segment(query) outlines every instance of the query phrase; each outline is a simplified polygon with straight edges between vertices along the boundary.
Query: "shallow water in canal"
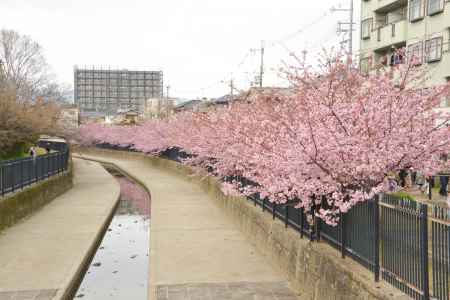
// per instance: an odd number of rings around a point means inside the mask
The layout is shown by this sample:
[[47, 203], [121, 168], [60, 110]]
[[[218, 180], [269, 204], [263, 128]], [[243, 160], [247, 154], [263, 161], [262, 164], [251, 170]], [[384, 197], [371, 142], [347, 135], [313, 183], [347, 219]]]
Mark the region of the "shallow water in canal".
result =
[[148, 289], [149, 255], [150, 198], [147, 192], [140, 186], [112, 170], [109, 170], [119, 182], [121, 187], [121, 198], [117, 210], [87, 271], [76, 294], [74, 299], [93, 299], [97, 300], [108, 299], [131, 299], [136, 300], [147, 299]]

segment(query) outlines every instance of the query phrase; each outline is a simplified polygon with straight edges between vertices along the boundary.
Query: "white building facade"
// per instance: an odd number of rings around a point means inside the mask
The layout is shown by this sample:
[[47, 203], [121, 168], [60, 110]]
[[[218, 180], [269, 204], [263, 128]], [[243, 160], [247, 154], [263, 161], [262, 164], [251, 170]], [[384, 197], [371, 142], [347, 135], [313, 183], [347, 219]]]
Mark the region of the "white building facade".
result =
[[[407, 57], [413, 56], [419, 58], [419, 63], [428, 65], [429, 75], [428, 85], [442, 84], [450, 80], [450, 0], [361, 0], [361, 47], [359, 55], [361, 71], [368, 72], [373, 69], [406, 62]], [[395, 50], [406, 46], [406, 57], [400, 57], [394, 54]], [[450, 101], [444, 101], [441, 106], [446, 107], [450, 106]]]

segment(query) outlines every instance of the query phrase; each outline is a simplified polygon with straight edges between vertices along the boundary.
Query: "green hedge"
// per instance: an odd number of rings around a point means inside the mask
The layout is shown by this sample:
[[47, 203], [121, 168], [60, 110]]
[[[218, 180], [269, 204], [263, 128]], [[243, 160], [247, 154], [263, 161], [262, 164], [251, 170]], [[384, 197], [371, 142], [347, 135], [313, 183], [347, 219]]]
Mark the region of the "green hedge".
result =
[[27, 143], [18, 143], [10, 150], [6, 152], [4, 152], [0, 151], [0, 160], [4, 160], [13, 159], [24, 157], [28, 155], [28, 151], [31, 146], [31, 144]]

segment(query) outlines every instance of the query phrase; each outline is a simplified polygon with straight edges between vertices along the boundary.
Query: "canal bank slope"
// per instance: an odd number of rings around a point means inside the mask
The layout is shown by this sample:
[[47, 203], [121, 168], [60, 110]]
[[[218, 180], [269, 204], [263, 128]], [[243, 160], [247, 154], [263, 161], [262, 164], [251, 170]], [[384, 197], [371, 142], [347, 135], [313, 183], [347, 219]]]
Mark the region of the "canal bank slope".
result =
[[200, 186], [185, 176], [179, 175], [166, 169], [157, 167], [148, 159], [138, 155], [123, 155], [119, 153], [97, 152], [86, 152], [79, 156], [88, 159], [111, 163], [147, 187], [151, 194], [152, 204], [150, 238], [150, 300], [179, 300], [210, 299], [219, 300], [232, 299], [297, 300], [296, 295], [289, 289], [286, 279], [279, 270], [270, 263], [270, 259], [261, 254], [248, 240], [233, 221]]
[[28, 299], [44, 300], [55, 299], [71, 299], [70, 294], [77, 284], [80, 276], [109, 223], [111, 217], [120, 195], [120, 188], [115, 179], [101, 166], [97, 163], [74, 159], [74, 187], [66, 193], [58, 197], [39, 211], [12, 227], [4, 231], [0, 236], [0, 299]]

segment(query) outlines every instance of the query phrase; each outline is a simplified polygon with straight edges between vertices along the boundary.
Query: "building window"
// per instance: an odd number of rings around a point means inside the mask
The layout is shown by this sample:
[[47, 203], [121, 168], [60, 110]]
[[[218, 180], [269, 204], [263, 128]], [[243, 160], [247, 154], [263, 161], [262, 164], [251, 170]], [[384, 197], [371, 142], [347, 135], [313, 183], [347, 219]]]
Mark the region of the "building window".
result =
[[423, 1], [421, 0], [411, 0], [410, 3], [410, 11], [409, 9], [410, 17], [410, 21], [415, 21], [423, 18], [424, 17], [423, 10]]
[[370, 33], [372, 29], [372, 18], [370, 18], [362, 21], [361, 26], [361, 38], [364, 39], [369, 39], [370, 37]]
[[426, 41], [425, 44], [425, 51], [426, 61], [428, 62], [432, 62], [441, 60], [442, 56], [443, 37], [437, 37], [437, 38], [433, 38]]
[[444, 0], [428, 0], [428, 8], [427, 6], [428, 15], [433, 15], [442, 12], [444, 9]]
[[420, 40], [420, 42], [415, 43], [408, 46], [408, 60], [410, 64], [414, 65], [418, 65], [422, 64], [423, 56], [423, 44]]
[[447, 37], [448, 37], [446, 42], [447, 46], [446, 49], [447, 47], [446, 51], [450, 51], [450, 27], [448, 27], [447, 30]]
[[386, 16], [386, 23], [388, 24], [396, 22], [398, 22], [405, 19], [407, 14], [407, 6], [404, 6], [387, 13]]
[[[445, 108], [450, 106], [449, 103], [450, 105], [450, 98], [447, 97], [447, 98], [444, 97], [441, 102], [440, 105], [441, 108]], [[446, 77], [447, 84], [448, 83], [450, 83], [450, 77]]]
[[366, 74], [368, 74], [370, 70], [370, 61], [368, 57], [364, 58], [361, 58], [360, 63], [360, 69], [361, 73]]

